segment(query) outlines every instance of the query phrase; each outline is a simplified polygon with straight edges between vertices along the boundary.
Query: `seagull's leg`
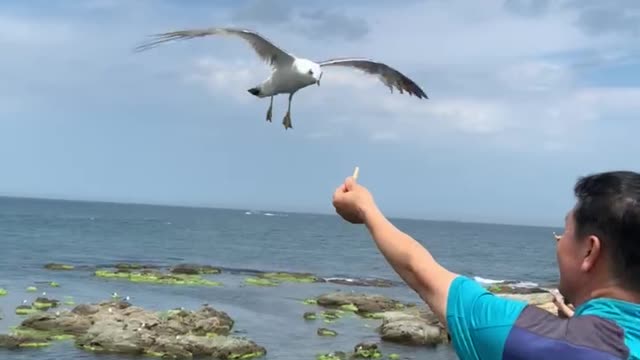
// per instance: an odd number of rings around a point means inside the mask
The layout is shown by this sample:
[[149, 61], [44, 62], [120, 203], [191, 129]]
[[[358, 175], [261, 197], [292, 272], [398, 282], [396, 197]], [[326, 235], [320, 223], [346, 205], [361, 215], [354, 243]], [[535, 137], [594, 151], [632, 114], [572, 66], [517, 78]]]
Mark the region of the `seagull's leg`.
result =
[[270, 101], [270, 105], [267, 112], [266, 116], [266, 120], [269, 122], [273, 121], [272, 120], [272, 114], [273, 100], [273, 96], [271, 96]]
[[288, 109], [285, 116], [283, 120], [283, 124], [285, 128], [285, 130], [289, 128], [293, 128], [292, 126], [290, 113], [292, 97], [293, 97], [293, 93], [292, 92], [289, 96], [288, 103]]

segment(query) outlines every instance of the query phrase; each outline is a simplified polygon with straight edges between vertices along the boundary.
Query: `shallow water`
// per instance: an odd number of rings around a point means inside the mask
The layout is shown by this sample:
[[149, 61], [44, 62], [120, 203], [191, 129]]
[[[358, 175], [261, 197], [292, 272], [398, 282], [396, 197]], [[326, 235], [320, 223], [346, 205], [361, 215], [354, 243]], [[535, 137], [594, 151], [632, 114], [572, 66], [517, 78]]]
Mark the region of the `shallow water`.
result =
[[[14, 314], [14, 309], [26, 299], [31, 302], [45, 290], [46, 296], [61, 300], [70, 295], [77, 304], [108, 299], [113, 292], [130, 297], [133, 304], [151, 309], [164, 310], [182, 306], [194, 310], [206, 303], [229, 314], [236, 322], [236, 335], [245, 336], [268, 348], [265, 360], [315, 359], [316, 355], [336, 350], [348, 351], [361, 341], [380, 342], [375, 330], [380, 321], [347, 316], [332, 324], [304, 320], [301, 315], [316, 308], [302, 303], [303, 299], [336, 290], [378, 293], [404, 301], [419, 302], [419, 298], [403, 284], [388, 288], [359, 287], [325, 283], [306, 284], [286, 283], [276, 287], [247, 286], [242, 281], [251, 274], [240, 270], [312, 272], [322, 277], [377, 278], [401, 281], [379, 253], [363, 228], [347, 224], [336, 217], [323, 215], [246, 213], [242, 211], [0, 198], [0, 240], [2, 252], [0, 263], [0, 286], [10, 293], [0, 299], [0, 330], [5, 332], [25, 318]], [[541, 283], [553, 282], [556, 278], [553, 232], [560, 229], [403, 220], [394, 223], [426, 244], [439, 261], [455, 271], [485, 279], [523, 281]], [[121, 262], [134, 262], [167, 266], [183, 263], [207, 264], [226, 268], [222, 274], [206, 276], [223, 283], [222, 287], [195, 287], [143, 284], [96, 278], [92, 273], [96, 267]], [[126, 356], [96, 355], [74, 348], [72, 341], [55, 343], [49, 348], [14, 351], [0, 350], [0, 359], [132, 359]], [[381, 342], [382, 353], [399, 353], [403, 359], [456, 359], [448, 345], [435, 348], [401, 346]], [[69, 263], [80, 267], [72, 271], [52, 271], [42, 268], [48, 262]], [[337, 337], [321, 337], [315, 334], [318, 327], [328, 327], [339, 332]], [[26, 292], [28, 286], [39, 287], [36, 293]], [[54, 289], [47, 284], [52, 280], [61, 286]]]

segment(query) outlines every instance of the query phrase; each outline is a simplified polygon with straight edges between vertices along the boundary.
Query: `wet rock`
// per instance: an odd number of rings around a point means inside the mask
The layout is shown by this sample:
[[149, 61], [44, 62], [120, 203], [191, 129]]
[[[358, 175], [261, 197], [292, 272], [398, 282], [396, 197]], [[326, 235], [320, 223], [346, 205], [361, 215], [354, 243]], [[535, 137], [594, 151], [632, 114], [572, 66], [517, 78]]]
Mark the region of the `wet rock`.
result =
[[322, 336], [337, 336], [337, 332], [333, 330], [325, 328], [318, 328], [317, 331], [317, 335]]
[[316, 300], [318, 305], [325, 307], [336, 308], [341, 308], [345, 309], [345, 306], [359, 314], [364, 315], [370, 313], [376, 313], [404, 308], [406, 305], [396, 300], [380, 295], [360, 293], [336, 292], [320, 295]]
[[426, 306], [421, 308], [414, 308], [401, 311], [391, 311], [381, 313], [382, 323], [378, 329], [382, 340], [397, 343], [411, 345], [430, 345], [432, 346], [448, 342], [448, 337], [446, 331], [437, 318]]
[[317, 316], [315, 312], [306, 312], [303, 314], [303, 318], [306, 320], [316, 320], [317, 318]]
[[329, 278], [323, 280], [326, 282], [343, 285], [353, 286], [372, 287], [385, 287], [385, 288], [394, 286], [394, 283], [388, 280], [382, 279], [361, 279], [339, 278]]
[[75, 267], [72, 265], [56, 263], [48, 263], [44, 265], [45, 268], [50, 270], [63, 271], [73, 270]]
[[279, 283], [271, 280], [270, 279], [251, 277], [247, 277], [249, 278], [245, 278], [245, 283], [249, 285], [258, 286], [278, 286]]
[[119, 270], [132, 270], [151, 269], [155, 269], [159, 267], [155, 265], [151, 265], [136, 263], [119, 263], [112, 266], [115, 268]]
[[382, 354], [379, 350], [377, 344], [371, 343], [359, 343], [354, 348], [354, 356], [352, 357], [359, 358], [378, 358], [382, 356]]
[[221, 270], [217, 268], [208, 265], [186, 264], [180, 264], [171, 268], [170, 272], [174, 274], [196, 275], [203, 274], [217, 274], [221, 272]]
[[165, 274], [157, 271], [149, 270], [134, 271], [127, 269], [114, 271], [101, 269], [95, 272], [95, 276], [110, 279], [118, 279], [127, 280], [133, 282], [158, 284], [173, 285], [202, 286], [219, 286], [222, 285], [218, 282], [202, 278], [198, 275], [170, 274]]
[[22, 322], [21, 328], [36, 331], [74, 335], [76, 346], [88, 351], [137, 355], [149, 355], [171, 359], [188, 358], [199, 356], [222, 359], [248, 359], [266, 354], [266, 349], [250, 340], [229, 335], [234, 325], [234, 320], [225, 313], [206, 306], [196, 311], [177, 309], [161, 312], [152, 312], [123, 301], [105, 301], [97, 304], [80, 304], [70, 311], [63, 311], [54, 313], [44, 312], [32, 316]]
[[50, 299], [45, 297], [38, 297], [32, 304], [33, 308], [44, 310], [56, 307], [59, 305], [59, 301], [54, 299]]
[[21, 305], [17, 307], [16, 308], [15, 313], [18, 315], [27, 315], [39, 312], [40, 310], [30, 305]]
[[258, 275], [259, 278], [267, 279], [273, 281], [277, 283], [287, 282], [302, 283], [313, 283], [321, 281], [316, 275], [309, 273], [283, 272], [266, 272]]
[[1, 288], [0, 289], [0, 296], [6, 296], [8, 293], [5, 289]]
[[10, 335], [0, 334], [0, 348], [11, 349], [16, 349], [30, 347], [42, 347], [50, 345], [50, 342], [40, 339], [33, 338], [17, 335]]
[[[360, 343], [353, 347], [352, 351], [348, 352], [340, 351], [336, 351], [324, 354], [320, 354], [316, 356], [316, 360], [341, 360], [364, 359], [374, 359], [383, 358], [383, 355], [379, 349], [377, 344], [373, 343]], [[389, 358], [395, 358], [394, 356]]]
[[[363, 317], [382, 320], [377, 330], [382, 340], [395, 343], [409, 345], [434, 346], [440, 344], [450, 343], [450, 338], [446, 331], [433, 312], [425, 305], [415, 306], [411, 304], [404, 304], [396, 300], [382, 296], [363, 293], [343, 292], [335, 292], [318, 296], [315, 300], [318, 305], [330, 309], [320, 313], [322, 317], [329, 321], [339, 318], [344, 311], [353, 311]], [[506, 297], [520, 300], [539, 307], [557, 315], [557, 308], [552, 304], [553, 296], [547, 290], [539, 288], [523, 288], [506, 286], [496, 290], [496, 296]], [[310, 300], [308, 304], [314, 304]]]

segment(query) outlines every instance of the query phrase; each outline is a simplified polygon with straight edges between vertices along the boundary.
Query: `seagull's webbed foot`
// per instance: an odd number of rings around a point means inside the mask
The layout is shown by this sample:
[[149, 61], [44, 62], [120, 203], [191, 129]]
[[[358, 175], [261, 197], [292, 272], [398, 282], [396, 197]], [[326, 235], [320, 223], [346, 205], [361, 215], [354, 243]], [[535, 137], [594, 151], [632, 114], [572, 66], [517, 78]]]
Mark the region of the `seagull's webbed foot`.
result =
[[293, 95], [293, 93], [292, 92], [289, 96], [288, 102], [288, 106], [286, 114], [283, 120], [283, 124], [286, 130], [289, 128], [294, 128], [292, 127], [290, 111], [291, 111], [291, 103]]
[[271, 122], [272, 122], [272, 115], [273, 101], [273, 97], [271, 97], [271, 100], [270, 105], [267, 112], [266, 117], [266, 121]]
[[289, 128], [293, 128], [292, 125], [290, 113], [288, 110], [283, 120], [283, 124], [286, 131]]

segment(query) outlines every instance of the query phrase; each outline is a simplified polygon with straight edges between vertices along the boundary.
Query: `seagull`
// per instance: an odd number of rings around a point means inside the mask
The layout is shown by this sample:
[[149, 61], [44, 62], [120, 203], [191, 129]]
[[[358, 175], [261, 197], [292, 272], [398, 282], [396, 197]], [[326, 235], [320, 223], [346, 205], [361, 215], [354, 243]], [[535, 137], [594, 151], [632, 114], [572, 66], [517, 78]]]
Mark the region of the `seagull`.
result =
[[343, 66], [357, 69], [371, 75], [377, 75], [381, 82], [389, 88], [392, 94], [395, 86], [401, 94], [405, 92], [420, 99], [429, 99], [426, 93], [412, 80], [397, 70], [383, 63], [364, 58], [353, 57], [337, 58], [317, 62], [305, 58], [299, 57], [282, 49], [257, 32], [245, 28], [211, 27], [212, 28], [190, 29], [150, 35], [155, 39], [143, 43], [135, 48], [135, 52], [141, 52], [155, 47], [163, 43], [178, 40], [185, 40], [202, 37], [216, 35], [236, 36], [246, 40], [261, 59], [270, 65], [272, 71], [269, 77], [259, 84], [247, 90], [250, 94], [260, 98], [270, 97], [270, 105], [267, 111], [266, 118], [268, 122], [272, 122], [273, 97], [280, 94], [288, 94], [288, 108], [282, 122], [286, 130], [293, 127], [291, 119], [291, 102], [295, 92], [314, 84], [320, 85], [324, 68], [332, 66]]

